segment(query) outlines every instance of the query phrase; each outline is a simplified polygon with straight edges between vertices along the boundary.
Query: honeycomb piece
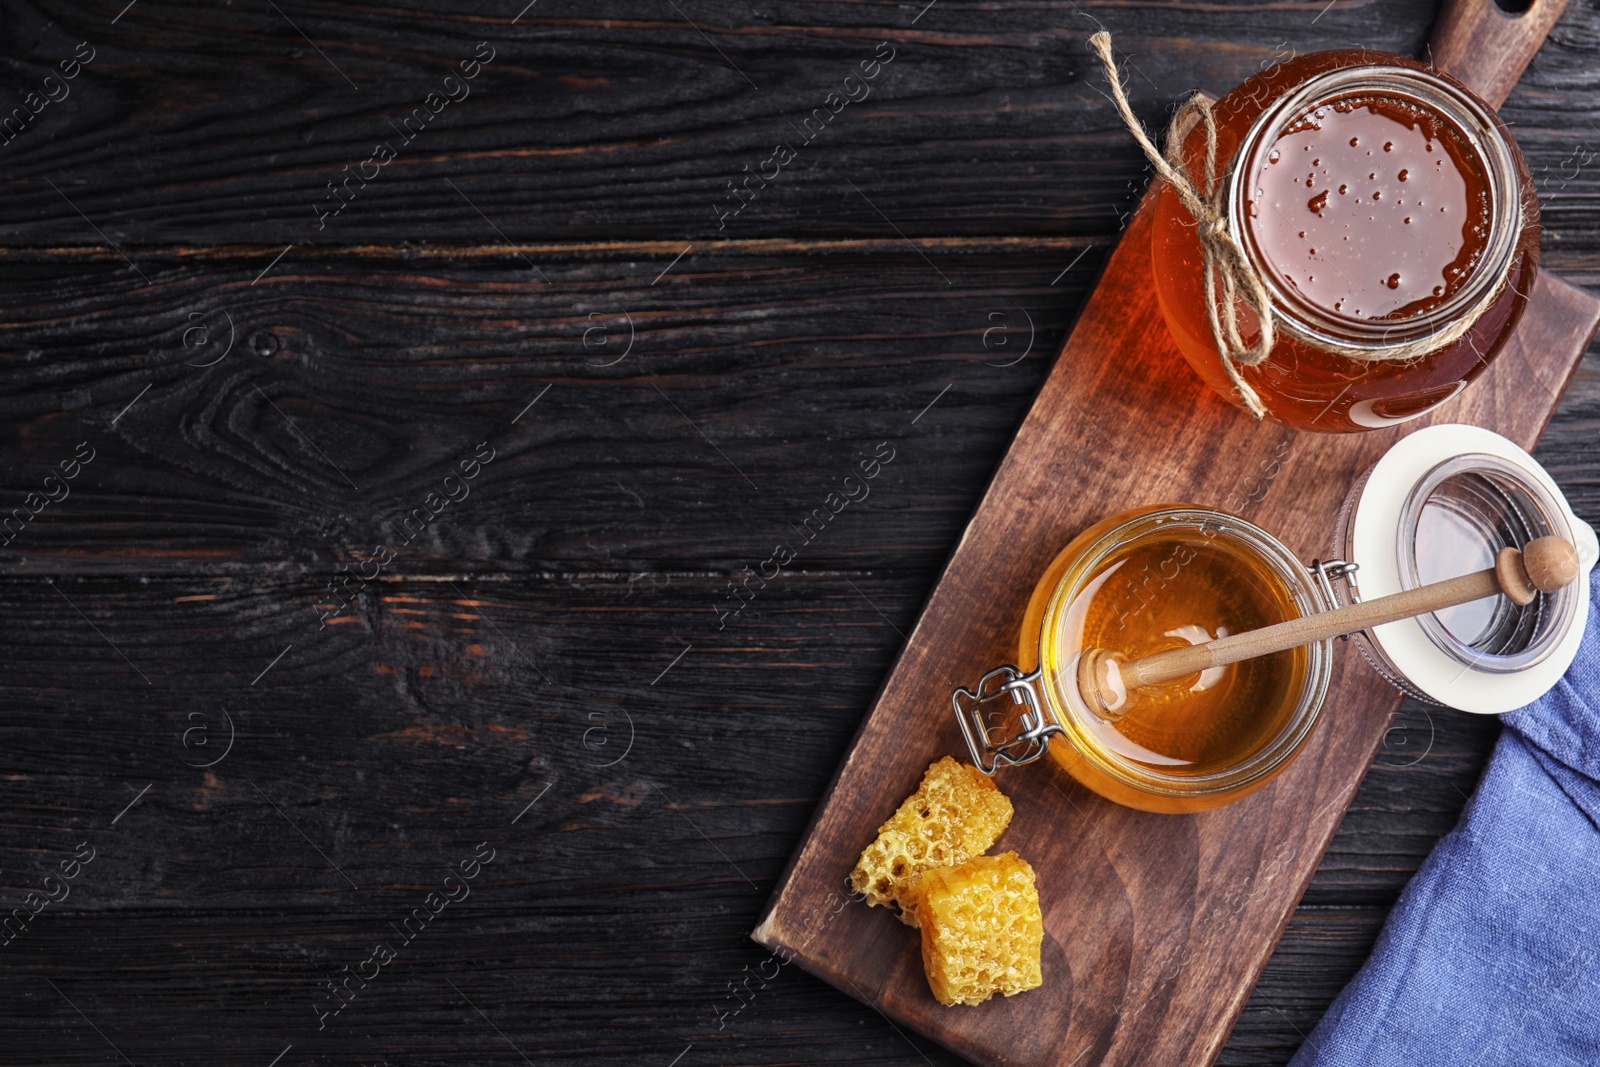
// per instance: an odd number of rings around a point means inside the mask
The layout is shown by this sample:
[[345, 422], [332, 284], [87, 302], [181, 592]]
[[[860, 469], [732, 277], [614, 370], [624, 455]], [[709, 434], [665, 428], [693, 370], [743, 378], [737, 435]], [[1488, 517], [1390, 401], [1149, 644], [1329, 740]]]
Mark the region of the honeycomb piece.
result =
[[1013, 851], [994, 856], [978, 856], [959, 866], [940, 868], [924, 873], [920, 881], [922, 950], [925, 972], [934, 996], [944, 1005], [983, 1003], [997, 991], [1009, 996], [1041, 985], [1042, 919], [1033, 868]]
[[975, 768], [947, 756], [929, 766], [918, 791], [906, 799], [892, 817], [879, 828], [879, 837], [865, 849], [850, 876], [851, 888], [865, 896], [869, 905], [899, 905], [901, 922], [916, 927], [916, 882], [923, 870], [959, 864], [986, 851], [1011, 822], [1013, 806], [988, 777]]

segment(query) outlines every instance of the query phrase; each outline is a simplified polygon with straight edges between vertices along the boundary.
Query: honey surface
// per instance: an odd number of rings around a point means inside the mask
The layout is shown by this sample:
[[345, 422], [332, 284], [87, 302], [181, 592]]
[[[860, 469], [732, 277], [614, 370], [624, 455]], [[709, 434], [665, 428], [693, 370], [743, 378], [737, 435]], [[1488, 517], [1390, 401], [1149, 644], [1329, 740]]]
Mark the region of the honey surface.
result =
[[[1155, 539], [1134, 543], [1110, 558], [1073, 605], [1054, 668], [1071, 667], [1072, 653], [1088, 646], [1118, 651], [1130, 659], [1268, 625], [1300, 615], [1282, 582], [1262, 564], [1228, 543], [1195, 535], [1192, 540]], [[1304, 649], [1295, 649], [1141, 689], [1133, 710], [1114, 724], [1098, 719], [1089, 720], [1090, 741], [1122, 758], [1168, 775], [1204, 775], [1235, 766], [1270, 742], [1285, 725], [1297, 701], [1307, 659]]]
[[1253, 179], [1255, 186], [1247, 201], [1248, 225], [1268, 267], [1311, 304], [1344, 317], [1368, 321], [1406, 318], [1432, 309], [1460, 289], [1483, 253], [1489, 228], [1490, 196], [1483, 165], [1458, 132], [1418, 106], [1401, 100], [1369, 94], [1330, 101], [1281, 131]]

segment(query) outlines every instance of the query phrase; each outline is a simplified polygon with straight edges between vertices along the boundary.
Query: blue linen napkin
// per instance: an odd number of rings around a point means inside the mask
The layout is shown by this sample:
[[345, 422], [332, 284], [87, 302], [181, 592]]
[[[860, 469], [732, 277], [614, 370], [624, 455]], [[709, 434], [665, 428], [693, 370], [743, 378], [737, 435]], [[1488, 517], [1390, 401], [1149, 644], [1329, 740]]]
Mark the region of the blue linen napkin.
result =
[[1451, 1065], [1478, 1067], [1536, 1064], [1546, 1067], [1600, 1064], [1600, 611], [1599, 568], [1591, 575], [1591, 610], [1577, 658], [1558, 686], [1534, 703], [1501, 717], [1505, 727], [1484, 775], [1458, 826], [1441, 840], [1400, 896], [1367, 962], [1340, 995], [1295, 1056], [1291, 1067]]

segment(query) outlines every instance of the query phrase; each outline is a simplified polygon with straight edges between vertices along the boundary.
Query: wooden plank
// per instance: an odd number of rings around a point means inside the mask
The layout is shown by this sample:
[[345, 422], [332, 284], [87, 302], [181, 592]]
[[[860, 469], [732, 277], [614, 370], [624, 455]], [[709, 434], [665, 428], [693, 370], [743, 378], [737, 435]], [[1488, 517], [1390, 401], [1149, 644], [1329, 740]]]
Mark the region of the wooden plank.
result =
[[[1600, 300], [1542, 273], [1518, 330], [1489, 371], [1460, 398], [1415, 424], [1358, 435], [1300, 435], [1272, 422], [1257, 422], [1208, 391], [1180, 358], [1167, 333], [1149, 280], [1149, 210], [1141, 210], [1127, 231], [929, 601], [754, 936], [764, 946], [794, 952], [804, 967], [968, 1057], [985, 1064], [1208, 1063], [1214, 1060], [1370, 762], [1400, 698], [1347, 644], [1340, 647], [1322, 725], [1294, 764], [1266, 789], [1231, 806], [1193, 816], [1159, 816], [1125, 809], [1093, 795], [1049, 764], [1011, 771], [1001, 777], [1019, 812], [998, 847], [1016, 849], [1040, 871], [1046, 930], [1044, 990], [971, 1009], [943, 1009], [928, 993], [915, 935], [882, 911], [852, 906], [821, 929], [807, 920], [840, 884], [859, 851], [933, 758], [962, 750], [948, 704], [950, 690], [1015, 657], [1015, 630], [1040, 569], [1074, 534], [1100, 518], [1138, 503], [1180, 500], [1228, 506], [1275, 533], [1304, 560], [1327, 553], [1338, 508], [1350, 484], [1396, 440], [1420, 424], [1467, 421], [1491, 427], [1531, 449], [1600, 323]], [[1289, 450], [1273, 478], [1263, 463]]]
[[[1412, 54], [1421, 48], [1438, 5], [1431, 0], [1376, 4], [1096, 5], [1083, 11], [1012, 0], [978, 6], [901, 4], [784, 0], [753, 14], [731, 6], [619, 0], [570, 11], [539, 4], [512, 23], [526, 0], [457, 11], [438, 4], [384, 10], [300, 2], [266, 6], [139, 2], [114, 22], [126, 0], [83, 7], [54, 1], [20, 10], [8, 27], [15, 73], [6, 80], [5, 115], [87, 40], [96, 57], [1, 150], [6, 159], [0, 241], [49, 246], [116, 244], [260, 242], [275, 253], [289, 244], [497, 242], [496, 226], [512, 240], [653, 238], [684, 243], [721, 237], [874, 235], [917, 237], [1006, 233], [1110, 235], [1136, 199], [1141, 162], [1103, 98], [1084, 36], [1102, 21], [1132, 60], [1131, 90], [1148, 121], [1193, 87], [1225, 88], [1290, 52], [1361, 46]], [[1589, 56], [1600, 13], [1575, 4], [1506, 110], [1551, 201], [1552, 222], [1564, 229], [1590, 228], [1600, 171], [1574, 152], [1597, 147], [1586, 124], [1596, 118]], [[718, 223], [728, 181], [742, 181], [873, 52], [880, 39], [898, 50], [866, 101], [850, 105], [734, 220]], [[322, 230], [314, 208], [387, 137], [483, 39], [498, 50], [465, 99], [448, 105]]]
[[[882, 441], [901, 451], [871, 489], [805, 546], [800, 566], [929, 571], [941, 562], [1027, 406], [1107, 250], [1083, 241], [998, 242], [929, 250], [964, 280], [954, 295], [925, 259], [895, 242], [828, 242], [798, 252], [764, 245], [702, 248], [656, 282], [676, 251], [632, 244], [597, 253], [568, 249], [543, 256], [544, 286], [515, 254], [479, 253], [405, 259], [331, 252], [255, 279], [272, 257], [238, 250], [207, 255], [139, 254], [149, 286], [116, 255], [0, 257], [0, 349], [22, 357], [0, 361], [0, 517], [8, 517], [82, 441], [97, 451], [64, 500], [47, 505], [0, 549], [0, 560], [27, 574], [325, 574], [387, 542], [399, 553], [391, 573], [572, 569], [738, 571], [761, 563]], [[395, 527], [486, 440], [497, 452], [469, 493], [407, 544]]]
[[[651, 883], [660, 907], [691, 883], [727, 885], [733, 909], [716, 937], [737, 945], [822, 788], [876, 676], [892, 659], [893, 631], [872, 605], [903, 617], [916, 605], [897, 578], [787, 574], [724, 631], [701, 606], [723, 582], [722, 576], [677, 574], [651, 583], [620, 574], [387, 581], [374, 586], [357, 611], [319, 628], [310, 583], [269, 580], [10, 579], [0, 582], [7, 713], [0, 727], [6, 774], [0, 777], [0, 890], [12, 907], [85, 834], [135, 831], [65, 910], [315, 907], [331, 898], [362, 900], [331, 864], [337, 863], [367, 895], [416, 886], [455, 863], [459, 849], [485, 839], [512, 850], [497, 868], [605, 914], [609, 894]], [[589, 851], [563, 852], [567, 840], [620, 850], [604, 863]], [[808, 691], [808, 715], [795, 716], [784, 692]], [[484, 891], [482, 903], [520, 908], [517, 897]], [[148, 785], [152, 787], [126, 819], [115, 818]], [[822, 677], [850, 679], [833, 687], [812, 684]]]
[[[275, 253], [241, 248], [139, 254], [149, 287], [113, 252], [0, 254], [0, 364], [0, 515], [4, 519], [85, 439], [98, 452], [65, 501], [50, 504], [0, 551], [12, 573], [250, 576], [263, 570], [325, 576], [390, 534], [389, 521], [417, 506], [449, 469], [486, 437], [503, 447], [472, 492], [393, 562], [395, 574], [609, 568], [638, 574], [751, 567], [833, 488], [852, 459], [885, 439], [903, 452], [866, 500], [808, 546], [805, 567], [937, 574], [1039, 387], [1110, 248], [1072, 238], [928, 243], [927, 254], [963, 280], [953, 293], [919, 255], [893, 242], [754, 243], [701, 249], [652, 286], [677, 249], [670, 244], [531, 251], [556, 286], [529, 285], [526, 266], [513, 254], [453, 249], [404, 256], [330, 250], [251, 284]], [[1600, 518], [1591, 444], [1600, 408], [1600, 364], [1591, 364], [1539, 452], [1582, 514]], [[1600, 285], [1600, 258], [1563, 244], [1549, 258], [1579, 279]]]

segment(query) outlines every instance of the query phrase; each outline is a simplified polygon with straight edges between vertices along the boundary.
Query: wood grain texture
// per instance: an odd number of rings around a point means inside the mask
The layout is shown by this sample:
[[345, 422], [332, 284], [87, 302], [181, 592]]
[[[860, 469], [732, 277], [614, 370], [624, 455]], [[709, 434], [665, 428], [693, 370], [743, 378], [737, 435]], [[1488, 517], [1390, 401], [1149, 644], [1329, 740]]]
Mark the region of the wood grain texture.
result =
[[[1108, 250], [1102, 244], [1069, 241], [929, 244], [927, 254], [962, 284], [953, 292], [903, 243], [851, 242], [812, 249], [733, 246], [694, 253], [651, 287], [678, 249], [637, 245], [606, 254], [546, 249], [542, 259], [556, 286], [529, 285], [526, 265], [509, 253], [331, 254], [251, 284], [271, 252], [148, 257], [141, 268], [160, 284], [149, 293], [115, 253], [0, 257], [0, 277], [17, 310], [0, 320], [0, 346], [17, 356], [0, 362], [0, 518], [85, 439], [99, 451], [65, 502], [48, 508], [0, 553], [8, 568], [27, 573], [185, 574], [326, 573], [388, 532], [387, 521], [417, 506], [453, 462], [487, 436], [504, 448], [468, 498], [394, 563], [397, 573], [496, 570], [734, 571], [766, 558], [769, 541], [823, 500], [844, 463], [879, 440], [918, 442], [867, 507], [881, 510], [870, 531], [845, 520], [812, 547], [812, 566], [926, 571], [942, 563], [1040, 383]], [[1581, 514], [1600, 515], [1600, 493], [1586, 447], [1600, 413], [1587, 397], [1592, 368], [1571, 403], [1572, 416], [1539, 451]], [[1555, 248], [1546, 261], [1575, 280], [1600, 286], [1600, 271]], [[724, 508], [737, 507], [742, 527], [706, 537]], [[548, 384], [552, 389], [517, 424], [511, 422]], [[729, 460], [763, 488], [752, 491]]]
[[1050, 762], [1007, 771], [1000, 780], [1018, 812], [995, 848], [1015, 850], [1042, 872], [1046, 985], [1036, 992], [957, 1011], [938, 1005], [926, 986], [918, 940], [884, 912], [854, 904], [818, 928], [856, 856], [933, 759], [965, 751], [947, 707], [951, 690], [1016, 657], [1016, 631], [1040, 569], [1077, 533], [1106, 516], [1140, 504], [1182, 501], [1219, 506], [1250, 499], [1265, 470], [1275, 471], [1254, 509], [1233, 506], [1307, 560], [1325, 552], [1346, 491], [1391, 444], [1421, 424], [1464, 422], [1486, 425], [1531, 449], [1600, 323], [1600, 299], [1541, 273], [1519, 328], [1483, 377], [1455, 401], [1406, 426], [1355, 435], [1304, 435], [1248, 416], [1199, 385], [1166, 332], [1151, 284], [1148, 244], [1154, 198], [1147, 194], [979, 506], [754, 934], [757, 941], [981, 1064], [1066, 1065], [1076, 1062], [1210, 1064], [1217, 1055], [1400, 704], [1400, 697], [1348, 644], [1340, 645], [1320, 727], [1292, 765], [1261, 791], [1225, 807], [1191, 816], [1154, 815], [1121, 807], [1084, 789]]
[[[1129, 147], [1087, 78], [1097, 70], [1082, 41], [1092, 27], [1088, 11], [1009, 0], [997, 6], [944, 3], [919, 20], [919, 5], [865, 5], [847, 0], [781, 0], [756, 8], [726, 0], [670, 5], [652, 0], [536, 6], [512, 23], [527, 1], [390, 6], [380, 18], [364, 7], [283, 2], [273, 7], [142, 1], [112, 26], [116, 6], [16, 10], [6, 30], [19, 49], [12, 83], [19, 97], [85, 39], [98, 51], [63, 102], [48, 105], [5, 151], [9, 243], [100, 243], [73, 204], [116, 243], [494, 242], [496, 226], [513, 240], [895, 235], [873, 205], [909, 235], [1054, 233], [1092, 219], [1090, 233], [1110, 233], [1137, 192], [1128, 186]], [[1433, 10], [1427, 0], [1331, 11], [1313, 26], [1311, 5], [1247, 15], [1260, 40], [1208, 51], [1217, 15], [1205, 5], [1094, 11], [1137, 52], [1193, 57], [1185, 63], [1141, 62], [1143, 98], [1154, 109], [1173, 101], [1199, 72], [1211, 86], [1235, 83], [1281, 47], [1308, 50], [1332, 32], [1408, 53], [1420, 48]], [[723, 224], [715, 207], [783, 141], [803, 140], [797, 129], [883, 40], [897, 51], [865, 100], [845, 106], [744, 212]], [[406, 146], [392, 130], [484, 39], [497, 51], [464, 100], [448, 105]], [[385, 137], [400, 154], [322, 230], [314, 206]]]
[[[113, 3], [14, 5], [3, 15], [12, 64], [0, 74], [12, 107], [83, 40], [98, 50], [62, 102], [48, 104], [3, 151], [6, 204], [0, 240], [15, 245], [104, 245], [98, 231], [120, 245], [258, 243], [275, 253], [286, 245], [656, 239], [684, 242], [734, 237], [1056, 234], [1110, 236], [1143, 188], [1142, 162], [1098, 87], [1099, 72], [1083, 41], [1098, 20], [1117, 37], [1136, 110], [1153, 125], [1192, 88], [1220, 91], [1292, 53], [1353, 46], [1420, 54], [1438, 7], [1429, 0], [1297, 0], [1281, 3], [1050, 4], [943, 0], [918, 20], [922, 4], [862, 4], [846, 0], [679, 3], [684, 17], [659, 0], [612, 0], [583, 7], [542, 2], [512, 25], [524, 2], [396, 5], [383, 9], [303, 2], [260, 6], [141, 0], [113, 25]], [[1600, 119], [1592, 60], [1600, 19], [1581, 6], [1557, 28], [1505, 110], [1534, 172], [1567, 183], [1549, 206], [1560, 229], [1593, 231], [1600, 173], [1572, 153], [1600, 148], [1589, 124]], [[463, 101], [449, 105], [323, 230], [313, 207], [353, 168], [485, 38], [498, 50]], [[882, 39], [898, 50], [864, 102], [847, 105], [747, 208], [723, 224], [715, 207], [825, 100]]]
[[485, 439], [499, 451], [466, 498], [400, 551], [395, 571], [737, 570], [759, 564], [882, 440], [904, 449], [860, 508], [885, 506], [891, 529], [868, 532], [844, 512], [828, 535], [807, 542], [804, 566], [924, 568], [940, 561], [1033, 393], [1105, 254], [1102, 245], [1073, 241], [929, 246], [924, 253], [962, 285], [951, 294], [929, 263], [898, 241], [793, 249], [699, 248], [657, 281], [679, 249], [621, 247], [613, 254], [545, 253], [540, 284], [518, 256], [483, 253], [409, 261], [332, 254], [255, 279], [271, 256], [144, 257], [148, 287], [116, 257], [32, 257], [0, 262], [18, 312], [0, 325], [0, 344], [24, 357], [0, 363], [1, 502], [14, 507], [82, 440], [99, 449], [66, 501], [51, 505], [0, 554], [29, 573], [324, 573], [396, 535], [394, 527]]
[[[97, 1063], [115, 1055], [71, 1004], [140, 1066], [269, 1061], [292, 1042], [294, 1062], [523, 1063], [494, 1026], [528, 1055], [574, 1063], [668, 1062], [692, 1041], [701, 1061], [790, 1062], [802, 1057], [878, 1063], [905, 1051], [882, 1021], [788, 969], [742, 1012], [728, 987], [765, 960], [745, 932], [822, 789], [896, 638], [872, 604], [903, 618], [916, 604], [897, 584], [858, 574], [850, 578], [795, 575], [724, 636], [695, 620], [721, 577], [634, 582], [611, 578], [391, 582], [352, 619], [319, 633], [298, 605], [312, 590], [296, 583], [94, 579], [0, 581], [8, 627], [0, 863], [7, 914], [81, 840], [97, 851], [63, 903], [48, 906], [0, 948], [6, 985], [5, 1048], [16, 1063]], [[399, 948], [394, 928], [483, 840], [497, 851], [463, 902], [447, 906], [346, 1010], [320, 1030], [313, 1004], [329, 1000], [322, 986], [384, 939]], [[814, 689], [804, 717], [783, 696], [820, 670], [848, 681], [830, 696]], [[210, 769], [225, 735], [226, 711], [237, 728], [233, 749]], [[664, 673], [684, 646], [652, 626], [676, 630], [696, 648]], [[257, 680], [278, 650], [294, 648]]]
[[[28, 1], [0, 6], [0, 119], [85, 39], [99, 51], [70, 89], [0, 147], [0, 490], [14, 507], [86, 436], [100, 449], [94, 462], [0, 554], [5, 755], [0, 758], [0, 915], [86, 836], [103, 848], [75, 889], [0, 950], [0, 1045], [8, 1062], [85, 1067], [204, 1063], [340, 1064], [572, 1063], [658, 1067], [742, 1063], [959, 1064], [959, 1058], [792, 965], [778, 971], [747, 935], [1081, 306], [1146, 178], [1087, 64], [1088, 14], [1118, 35], [1137, 112], [1153, 125], [1191, 87], [1223, 88], [1290, 51], [1361, 45], [1418, 52], [1437, 13], [1432, 0], [1276, 3], [720, 2], [636, 0], [504, 6]], [[1364, 957], [1396, 895], [1473, 791], [1498, 724], [1404, 704], [1218, 1060], [1226, 1065], [1284, 1064]], [[1546, 268], [1600, 289], [1595, 131], [1600, 9], [1573, 4], [1505, 105], [1542, 193]], [[334, 569], [485, 433], [504, 448], [482, 478], [323, 631]], [[319, 989], [421, 899], [458, 853], [498, 833], [490, 876], [445, 912], [324, 1032], [310, 1008]], [[836, 484], [834, 469], [885, 435], [901, 452], [874, 487], [721, 632], [712, 605]], [[883, 38], [899, 50], [866, 103], [850, 105], [784, 177], [719, 231], [714, 199]], [[484, 38], [498, 57], [325, 231], [315, 230], [314, 198]], [[1600, 524], [1600, 354], [1589, 355], [1536, 452], [1582, 516]], [[219, 708], [237, 717], [239, 747], [208, 773], [197, 739], [220, 737]], [[603, 367], [618, 341], [637, 304], [641, 342], [626, 361]], [[239, 348], [208, 369], [225, 326], [219, 307], [240, 317]], [[638, 743], [611, 769], [629, 719]]]

